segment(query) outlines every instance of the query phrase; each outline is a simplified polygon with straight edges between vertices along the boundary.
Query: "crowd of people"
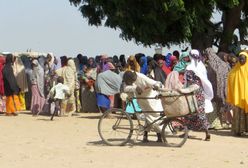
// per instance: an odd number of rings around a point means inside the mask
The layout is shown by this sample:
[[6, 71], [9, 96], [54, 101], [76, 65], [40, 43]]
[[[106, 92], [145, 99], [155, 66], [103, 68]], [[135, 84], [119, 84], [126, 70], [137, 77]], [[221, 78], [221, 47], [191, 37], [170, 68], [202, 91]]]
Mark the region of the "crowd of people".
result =
[[[138, 96], [154, 97], [158, 92], [153, 88], [163, 87], [173, 90], [188, 87], [192, 85], [200, 86], [196, 93], [198, 108], [197, 115], [186, 116], [184, 120], [190, 130], [202, 130], [206, 132], [205, 140], [210, 140], [209, 128], [214, 128], [218, 129], [224, 126], [232, 126], [232, 130], [234, 134], [240, 136], [248, 131], [248, 50], [239, 51], [238, 54], [221, 52], [217, 54], [212, 48], [208, 48], [201, 53], [197, 50], [193, 49], [189, 51], [175, 51], [166, 55], [158, 54], [150, 56], [140, 53], [130, 56], [126, 59], [125, 55], [116, 56], [110, 57], [106, 55], [101, 55], [94, 57], [89, 57], [79, 54], [73, 58], [62, 56], [58, 58], [50, 54], [33, 57], [24, 54], [16, 56], [12, 54], [0, 55], [0, 111], [5, 113], [6, 116], [14, 116], [18, 115], [18, 111], [30, 110], [33, 115], [44, 114], [50, 115], [54, 113], [59, 116], [70, 116], [79, 112], [103, 112], [112, 107], [124, 108], [130, 115], [135, 111], [120, 98], [120, 92], [134, 92]], [[146, 110], [155, 111], [163, 111], [161, 101], [157, 99], [134, 99], [133, 103], [136, 107], [136, 111]], [[147, 122], [151, 122], [157, 118], [157, 115], [145, 114]], [[157, 133], [158, 141], [161, 141], [160, 129], [159, 126], [154, 129]], [[145, 132], [143, 140], [148, 142], [147, 132]]]

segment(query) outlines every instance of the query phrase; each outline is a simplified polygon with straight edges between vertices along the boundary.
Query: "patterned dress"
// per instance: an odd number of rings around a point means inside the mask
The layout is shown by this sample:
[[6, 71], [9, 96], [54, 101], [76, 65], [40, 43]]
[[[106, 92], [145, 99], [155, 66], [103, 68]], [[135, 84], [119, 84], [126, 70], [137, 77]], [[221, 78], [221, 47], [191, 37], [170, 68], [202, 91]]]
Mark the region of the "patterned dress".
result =
[[[231, 68], [230, 68], [229, 64], [223, 61], [220, 57], [216, 55], [215, 51], [211, 48], [207, 48], [206, 51], [207, 56], [208, 54], [208, 65], [207, 69], [208, 73], [208, 77], [210, 81], [212, 84], [214, 92], [214, 97], [213, 101], [215, 102], [215, 111], [209, 114], [208, 116], [213, 128], [214, 127], [219, 126], [211, 122], [212, 121], [217, 121], [219, 117], [222, 121], [222, 115], [224, 115], [224, 112], [228, 112], [231, 110], [231, 106], [226, 102], [227, 88], [227, 82], [228, 74]], [[219, 122], [216, 123], [220, 124]]]
[[245, 111], [238, 107], [234, 107], [233, 109], [234, 111], [233, 116], [232, 127], [232, 131], [234, 134], [235, 135], [241, 135], [241, 134], [246, 132], [247, 134], [248, 130], [248, 113], [245, 113]]
[[188, 87], [190, 85], [196, 84], [201, 87], [196, 91], [196, 97], [198, 105], [198, 112], [195, 114], [190, 115], [185, 117], [185, 122], [189, 129], [198, 131], [199, 130], [207, 130], [209, 127], [209, 123], [206, 116], [204, 107], [205, 105], [205, 101], [203, 89], [200, 78], [197, 76], [196, 76], [194, 72], [190, 70], [186, 70], [185, 73], [186, 86]]

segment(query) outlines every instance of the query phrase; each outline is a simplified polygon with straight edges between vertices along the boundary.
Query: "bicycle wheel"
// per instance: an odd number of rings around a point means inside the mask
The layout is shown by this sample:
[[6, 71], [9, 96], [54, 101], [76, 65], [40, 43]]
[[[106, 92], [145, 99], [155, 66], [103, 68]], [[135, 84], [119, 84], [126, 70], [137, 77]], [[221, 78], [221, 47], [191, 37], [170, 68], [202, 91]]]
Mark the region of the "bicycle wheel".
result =
[[130, 139], [133, 133], [133, 123], [129, 115], [121, 109], [109, 109], [111, 110], [107, 110], [101, 117], [98, 123], [98, 132], [102, 140], [107, 144], [113, 146], [121, 146], [126, 144]]
[[187, 126], [180, 120], [175, 118], [173, 119], [169, 119], [168, 122], [167, 120], [163, 126], [161, 135], [162, 135], [163, 142], [168, 146], [173, 147], [181, 147], [186, 141], [188, 137], [188, 130]]

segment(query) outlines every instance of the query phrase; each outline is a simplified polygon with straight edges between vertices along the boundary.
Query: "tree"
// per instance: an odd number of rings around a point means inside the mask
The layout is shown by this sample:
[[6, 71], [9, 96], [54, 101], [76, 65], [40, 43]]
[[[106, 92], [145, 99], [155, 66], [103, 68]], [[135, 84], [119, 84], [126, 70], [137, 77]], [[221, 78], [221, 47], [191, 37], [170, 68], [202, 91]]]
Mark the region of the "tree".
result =
[[222, 18], [223, 26], [222, 33], [220, 39], [219, 50], [222, 51], [227, 51], [229, 46], [232, 42], [233, 37], [235, 29], [239, 29], [240, 42], [247, 45], [247, 41], [244, 39], [246, 38], [248, 34], [247, 30], [248, 26], [248, 1], [246, 0], [228, 0], [228, 2], [226, 2], [222, 0], [217, 5], [218, 9], [222, 11]]
[[[187, 0], [68, 0], [73, 4], [80, 7], [79, 8], [83, 16], [88, 19], [89, 25], [99, 26], [103, 25], [111, 28], [118, 29], [121, 31], [120, 37], [126, 40], [135, 40], [136, 43], [146, 45], [160, 44], [164, 46], [170, 46], [173, 44], [180, 44], [186, 42], [191, 43], [193, 48], [204, 49], [213, 45], [218, 46], [220, 51], [227, 51], [232, 39], [235, 29], [239, 28], [241, 42], [244, 42], [247, 35], [248, 17], [248, 0]], [[212, 21], [211, 19], [215, 11], [219, 11], [222, 16], [222, 20], [218, 21]]]

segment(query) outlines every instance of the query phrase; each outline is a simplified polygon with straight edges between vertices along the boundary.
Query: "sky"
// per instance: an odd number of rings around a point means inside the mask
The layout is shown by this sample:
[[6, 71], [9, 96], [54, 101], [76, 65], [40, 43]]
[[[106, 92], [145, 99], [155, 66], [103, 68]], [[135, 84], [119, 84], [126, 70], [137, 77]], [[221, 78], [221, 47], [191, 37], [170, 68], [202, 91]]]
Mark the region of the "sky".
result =
[[[124, 54], [127, 56], [140, 52], [150, 55], [154, 55], [154, 46], [151, 48], [145, 48], [141, 45], [137, 45], [132, 41], [128, 42], [119, 38], [120, 31], [101, 26], [102, 27], [88, 26], [87, 19], [82, 17], [80, 12], [77, 7], [70, 5], [69, 0], [0, 0], [0, 52], [24, 52], [28, 49], [38, 52], [46, 53], [51, 52], [58, 56], [66, 55], [74, 58], [79, 53], [89, 56], [95, 56], [101, 54], [107, 54], [110, 56]], [[168, 49], [163, 49], [163, 53], [168, 52]], [[178, 47], [172, 47], [171, 52]]]

